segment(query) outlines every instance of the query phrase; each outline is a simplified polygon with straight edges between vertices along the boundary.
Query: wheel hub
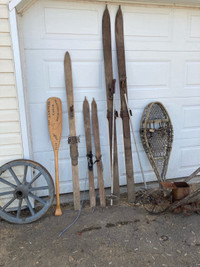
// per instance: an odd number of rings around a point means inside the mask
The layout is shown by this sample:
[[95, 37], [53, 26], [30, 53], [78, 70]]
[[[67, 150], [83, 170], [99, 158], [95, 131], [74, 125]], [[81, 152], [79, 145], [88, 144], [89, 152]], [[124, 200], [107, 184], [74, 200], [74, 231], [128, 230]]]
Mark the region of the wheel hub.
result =
[[24, 185], [21, 185], [17, 187], [14, 193], [14, 194], [17, 199], [23, 199], [28, 196], [29, 192], [28, 186]]

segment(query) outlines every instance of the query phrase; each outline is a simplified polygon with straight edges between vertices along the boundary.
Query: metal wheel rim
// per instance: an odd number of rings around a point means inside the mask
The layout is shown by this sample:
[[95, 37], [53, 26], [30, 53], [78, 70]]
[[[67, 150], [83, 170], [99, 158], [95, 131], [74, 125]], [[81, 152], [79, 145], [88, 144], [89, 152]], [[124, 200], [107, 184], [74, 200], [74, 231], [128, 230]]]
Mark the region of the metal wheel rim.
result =
[[[51, 205], [53, 201], [54, 197], [54, 184], [51, 176], [47, 170], [40, 164], [34, 161], [22, 159], [17, 160], [11, 161], [7, 163], [0, 167], [0, 184], [4, 184], [13, 190], [9, 191], [0, 193], [0, 201], [3, 196], [9, 195], [13, 195], [10, 201], [1, 207], [0, 205], [0, 217], [9, 222], [19, 224], [23, 224], [30, 223], [37, 220], [43, 216], [47, 211]], [[24, 174], [23, 179], [21, 182], [18, 176], [13, 170], [14, 167], [18, 167], [20, 166], [24, 167]], [[48, 190], [49, 194], [47, 199], [42, 199], [33, 193], [38, 190]], [[43, 177], [47, 185], [40, 187], [32, 187], [33, 183], [40, 177]], [[18, 200], [18, 204], [17, 208], [16, 215], [13, 215], [14, 212], [8, 211], [5, 210], [16, 200]], [[30, 172], [32, 170], [36, 170], [39, 172], [31, 180], [30, 182], [27, 182], [26, 179], [28, 168]], [[27, 216], [22, 217], [21, 214], [23, 209], [22, 204], [23, 201], [25, 201], [28, 209], [32, 216]], [[30, 199], [34, 199], [32, 200], [35, 201], [41, 202], [42, 207], [38, 212], [33, 208], [30, 202]], [[6, 171], [10, 172], [16, 183], [11, 183], [6, 179], [1, 177]]]
[[[170, 194], [166, 199], [164, 196], [165, 191], [162, 189], [153, 189], [146, 193], [143, 199], [143, 205], [146, 210], [151, 214], [160, 214], [164, 212], [169, 208], [170, 204]], [[157, 198], [158, 197], [160, 198]]]

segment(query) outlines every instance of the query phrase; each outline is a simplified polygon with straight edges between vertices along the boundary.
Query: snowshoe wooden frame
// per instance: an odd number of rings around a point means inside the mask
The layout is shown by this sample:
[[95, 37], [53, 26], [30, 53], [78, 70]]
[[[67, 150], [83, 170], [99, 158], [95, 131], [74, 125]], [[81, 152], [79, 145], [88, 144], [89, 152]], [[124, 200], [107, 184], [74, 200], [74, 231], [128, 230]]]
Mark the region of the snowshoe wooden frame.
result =
[[158, 102], [152, 102], [145, 107], [142, 117], [140, 125], [140, 135], [143, 146], [152, 167], [155, 173], [159, 183], [165, 181], [170, 155], [172, 147], [173, 139], [173, 128], [170, 117], [167, 111], [162, 103]]

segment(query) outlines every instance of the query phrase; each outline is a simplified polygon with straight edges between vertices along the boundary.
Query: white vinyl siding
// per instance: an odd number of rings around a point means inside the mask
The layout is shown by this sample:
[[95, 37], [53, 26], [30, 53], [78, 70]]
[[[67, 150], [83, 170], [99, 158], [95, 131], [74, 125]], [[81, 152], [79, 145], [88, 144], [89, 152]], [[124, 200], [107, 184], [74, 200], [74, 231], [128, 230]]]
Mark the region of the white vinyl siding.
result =
[[0, 3], [0, 165], [1, 165], [11, 160], [23, 157], [22, 145], [21, 136], [20, 121], [18, 107], [17, 93], [15, 79], [14, 67], [10, 29], [9, 21], [8, 0], [1, 0]]

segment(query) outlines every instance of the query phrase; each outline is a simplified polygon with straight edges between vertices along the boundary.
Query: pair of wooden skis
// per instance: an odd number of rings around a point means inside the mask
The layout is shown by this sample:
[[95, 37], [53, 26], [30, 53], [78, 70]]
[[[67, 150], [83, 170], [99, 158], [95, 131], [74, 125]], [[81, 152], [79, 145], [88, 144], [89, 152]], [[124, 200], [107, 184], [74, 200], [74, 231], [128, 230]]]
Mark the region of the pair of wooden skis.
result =
[[[90, 111], [89, 104], [87, 99], [85, 96], [85, 99], [83, 103], [83, 109], [84, 121], [85, 135], [86, 145], [88, 165], [89, 188], [90, 204], [91, 208], [96, 206], [96, 196], [95, 192], [94, 179], [93, 167], [94, 163], [93, 160], [92, 145], [91, 132]], [[99, 186], [100, 205], [101, 207], [105, 207], [106, 206], [104, 185], [103, 172], [101, 149], [100, 144], [99, 127], [97, 111], [97, 105], [95, 100], [94, 98], [91, 105], [92, 107], [92, 121], [94, 140], [95, 147], [96, 157], [95, 163], [97, 164], [97, 170]]]
[[[109, 126], [110, 153], [111, 165], [113, 169], [111, 171], [111, 176], [113, 176], [113, 186], [111, 183], [111, 193], [118, 197], [120, 193], [119, 188], [119, 178], [118, 163], [117, 148], [116, 125], [116, 117], [117, 113], [114, 106], [115, 85], [115, 81], [113, 78], [112, 55], [111, 40], [111, 36], [110, 17], [107, 5], [103, 15], [102, 27], [103, 43], [104, 58], [105, 78], [106, 82], [107, 102], [107, 115]], [[118, 71], [119, 78], [119, 82], [121, 105], [121, 110], [120, 115], [122, 119], [123, 127], [124, 147], [125, 155], [126, 177], [127, 181], [128, 199], [129, 202], [133, 202], [135, 199], [133, 168], [130, 130], [128, 109], [126, 104], [127, 90], [126, 74], [125, 57], [124, 41], [123, 22], [123, 18], [122, 14], [121, 7], [119, 7], [116, 17], [115, 24], [115, 33], [117, 53]]]

